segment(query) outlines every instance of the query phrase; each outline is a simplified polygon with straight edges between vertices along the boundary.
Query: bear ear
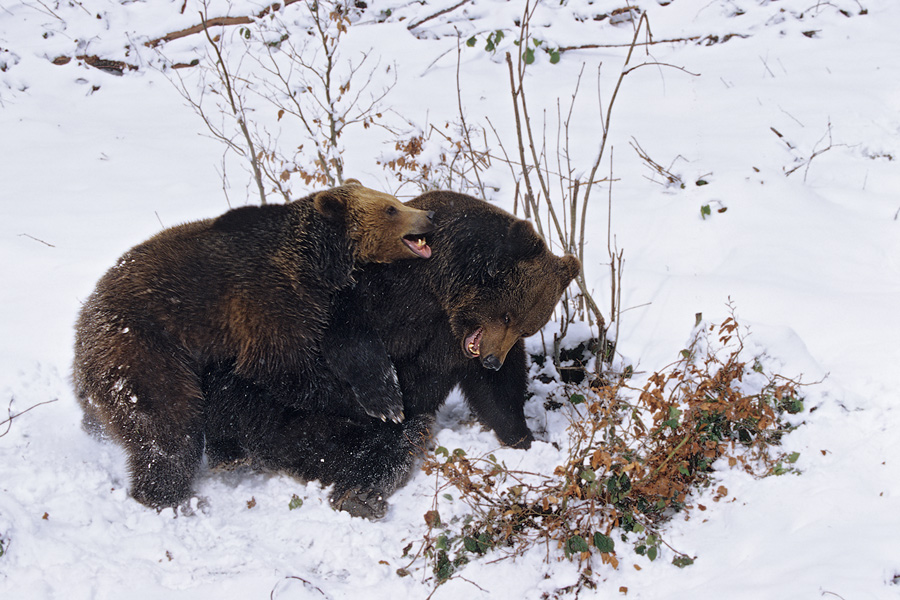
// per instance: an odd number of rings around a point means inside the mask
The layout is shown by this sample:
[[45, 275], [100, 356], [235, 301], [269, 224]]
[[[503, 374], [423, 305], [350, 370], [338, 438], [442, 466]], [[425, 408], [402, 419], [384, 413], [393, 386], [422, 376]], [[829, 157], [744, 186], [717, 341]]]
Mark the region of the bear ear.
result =
[[495, 277], [501, 272], [514, 267], [518, 263], [541, 255], [545, 249], [544, 244], [529, 222], [520, 219], [516, 219], [509, 224], [505, 237], [494, 248], [493, 254], [494, 258], [488, 268], [487, 274], [491, 277]]
[[510, 226], [507, 234], [506, 243], [506, 249], [510, 256], [517, 260], [522, 260], [531, 258], [539, 255], [544, 251], [544, 246], [543, 242], [529, 222], [521, 219], [516, 219]]
[[327, 219], [338, 221], [342, 221], [346, 219], [346, 215], [348, 211], [348, 197], [344, 194], [339, 193], [336, 189], [326, 190], [315, 195], [314, 200], [315, 209]]
[[572, 280], [581, 272], [581, 264], [578, 258], [572, 255], [567, 254], [559, 259], [560, 267], [558, 272], [563, 288], [567, 287]]

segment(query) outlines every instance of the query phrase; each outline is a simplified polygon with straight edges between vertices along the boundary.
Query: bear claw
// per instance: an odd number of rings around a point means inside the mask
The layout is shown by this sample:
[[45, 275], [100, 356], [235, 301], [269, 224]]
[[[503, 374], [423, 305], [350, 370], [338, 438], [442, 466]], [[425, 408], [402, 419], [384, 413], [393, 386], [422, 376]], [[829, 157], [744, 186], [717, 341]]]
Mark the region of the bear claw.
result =
[[355, 389], [358, 402], [368, 416], [379, 419], [383, 422], [392, 422], [398, 424], [405, 420], [402, 398], [399, 391], [399, 386], [395, 383], [386, 390], [373, 390], [369, 392], [359, 389]]
[[389, 407], [381, 411], [366, 409], [366, 413], [371, 417], [379, 419], [383, 422], [387, 422], [389, 421], [396, 424], [401, 424], [404, 420], [405, 416], [403, 412], [402, 406], [398, 406], [394, 407]]

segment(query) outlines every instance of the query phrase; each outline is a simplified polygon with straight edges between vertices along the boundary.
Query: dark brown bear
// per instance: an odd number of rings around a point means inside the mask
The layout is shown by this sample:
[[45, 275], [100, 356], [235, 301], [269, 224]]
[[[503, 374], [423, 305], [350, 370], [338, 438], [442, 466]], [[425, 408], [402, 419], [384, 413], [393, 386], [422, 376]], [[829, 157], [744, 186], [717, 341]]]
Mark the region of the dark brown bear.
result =
[[[204, 390], [213, 401], [206, 436], [211, 465], [220, 457], [251, 460], [256, 466], [333, 484], [332, 505], [356, 515], [377, 519], [387, 511], [386, 497], [407, 480], [430, 431], [434, 415], [453, 388], [459, 385], [471, 410], [505, 445], [528, 449], [533, 439], [524, 417], [527, 381], [526, 355], [522, 338], [535, 334], [549, 319], [558, 300], [581, 267], [575, 256], [555, 257], [529, 224], [485, 202], [459, 193], [430, 192], [410, 201], [407, 205], [434, 213], [435, 230], [427, 236], [435, 256], [430, 260], [367, 266], [361, 271], [357, 285], [340, 292], [331, 325], [323, 341], [320, 390], [306, 397], [275, 382], [250, 381], [225, 363], [209, 371], [204, 378]], [[403, 423], [382, 422], [363, 414], [350, 398], [370, 380], [381, 378], [393, 365], [402, 391]]]
[[[245, 207], [230, 211], [219, 217], [169, 228], [127, 252], [101, 279], [83, 307], [76, 326], [74, 377], [76, 392], [84, 410], [86, 428], [109, 435], [126, 447], [134, 498], [151, 507], [173, 506], [187, 499], [203, 450], [204, 420], [207, 408], [201, 389], [201, 375], [210, 364], [228, 361], [236, 373], [251, 380], [302, 379], [314, 366], [336, 293], [353, 283], [353, 271], [359, 263], [384, 263], [399, 259], [431, 256], [423, 235], [432, 229], [430, 213], [403, 205], [392, 196], [365, 188], [353, 179], [348, 184], [286, 204]], [[384, 418], [381, 407], [371, 403], [365, 411]]]

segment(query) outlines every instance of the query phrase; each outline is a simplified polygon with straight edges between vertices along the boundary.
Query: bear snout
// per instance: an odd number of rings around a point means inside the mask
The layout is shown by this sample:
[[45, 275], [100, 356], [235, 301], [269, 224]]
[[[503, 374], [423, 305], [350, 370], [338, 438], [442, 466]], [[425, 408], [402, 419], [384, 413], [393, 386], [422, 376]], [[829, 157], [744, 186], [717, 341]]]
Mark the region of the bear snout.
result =
[[490, 354], [482, 358], [482, 365], [486, 368], [497, 371], [501, 368], [502, 364], [501, 360], [494, 354]]
[[519, 330], [496, 320], [490, 320], [468, 337], [464, 343], [464, 350], [469, 358], [479, 358], [482, 367], [496, 371], [502, 367], [509, 351], [520, 340]]
[[413, 234], [421, 235], [422, 234], [428, 233], [434, 230], [434, 224], [433, 220], [435, 215], [434, 211], [424, 211], [416, 209], [408, 209], [416, 212], [412, 213], [418, 218], [411, 220], [410, 228], [413, 229]]

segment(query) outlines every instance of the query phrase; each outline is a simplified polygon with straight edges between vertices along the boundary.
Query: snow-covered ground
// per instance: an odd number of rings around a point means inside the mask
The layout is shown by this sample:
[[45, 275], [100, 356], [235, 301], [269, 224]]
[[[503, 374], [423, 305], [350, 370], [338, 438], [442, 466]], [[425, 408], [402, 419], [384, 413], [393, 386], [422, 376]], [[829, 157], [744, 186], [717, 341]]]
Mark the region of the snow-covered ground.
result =
[[[614, 108], [610, 141], [615, 162], [610, 227], [626, 257], [618, 351], [644, 375], [664, 367], [689, 341], [696, 313], [720, 323], [733, 300], [740, 320], [782, 374], [822, 382], [806, 389], [805, 424], [783, 439], [801, 473], [758, 479], [722, 466], [713, 487], [693, 499], [708, 509], [677, 516], [662, 531], [667, 542], [697, 561], [681, 570], [666, 555], [653, 562], [617, 546], [620, 568], [595, 564], [596, 591], [582, 590], [579, 597], [779, 599], [811, 598], [880, 599], [900, 597], [900, 352], [900, 107], [900, 4], [893, 0], [639, 0], [657, 40], [689, 40], [654, 45], [631, 60], [663, 63], [639, 68], [625, 78]], [[16, 418], [0, 427], [0, 598], [426, 598], [434, 585], [421, 565], [399, 578], [404, 546], [423, 537], [436, 481], [421, 473], [395, 495], [386, 519], [371, 523], [332, 511], [321, 485], [250, 472], [203, 473], [196, 488], [208, 505], [189, 518], [147, 509], [129, 498], [123, 454], [84, 435], [68, 378], [75, 315], [98, 278], [122, 252], [166, 226], [215, 214], [255, 199], [233, 157], [228, 159], [228, 201], [222, 187], [222, 147], [160, 69], [160, 55], [142, 43], [197, 24], [200, 7], [193, 1], [6, 0], [0, 10], [0, 401]], [[456, 68], [468, 123], [496, 127], [507, 151], [513, 151], [513, 120], [504, 51], [512, 50], [522, 1], [473, 0], [409, 30], [406, 26], [457, 4], [455, 0], [414, 3], [372, 2], [341, 40], [344, 56], [378, 58], [372, 89], [397, 81], [383, 101], [386, 120], [442, 127], [459, 119]], [[557, 65], [541, 50], [525, 76], [532, 118], [546, 114], [548, 144], [555, 144], [557, 97], [566, 109], [584, 64], [571, 133], [572, 157], [587, 172], [601, 135], [598, 106], [607, 104], [635, 24], [594, 18], [625, 6], [625, 0], [571, 0], [539, 7], [531, 32], [546, 47], [620, 45], [564, 52]], [[433, 598], [536, 598], [577, 582], [578, 566], [541, 549], [514, 560], [472, 562]], [[537, 443], [527, 452], [496, 448], [496, 437], [469, 424], [462, 400], [453, 397], [439, 418], [438, 444], [477, 455], [493, 451], [511, 467], [551, 473], [560, 456], [550, 443]], [[405, 197], [414, 194], [375, 162], [394, 148], [383, 128], [348, 128], [342, 140], [346, 175]], [[606, 187], [600, 186], [591, 209], [585, 267], [589, 283], [603, 299], [608, 288]], [[566, 441], [564, 418], [546, 413], [538, 397], [526, 409], [542, 441]], [[511, 210], [515, 181], [497, 160], [485, 176], [500, 189], [491, 198]], [[55, 57], [95, 56], [138, 66], [118, 77], [74, 60], [56, 66]], [[663, 185], [631, 148], [630, 140], [682, 179], [684, 187]], [[205, 41], [195, 34], [162, 46], [169, 59], [190, 61]], [[210, 2], [208, 16], [258, 14], [265, 4]], [[484, 51], [485, 36], [499, 29], [507, 31], [496, 52]], [[285, 23], [303, 18], [302, 2], [281, 9]], [[462, 503], [440, 499], [442, 514], [459, 513]], [[711, 497], [720, 484], [729, 494], [717, 502]], [[488, 127], [488, 146], [500, 150]], [[289, 510], [294, 494], [304, 503]]]

